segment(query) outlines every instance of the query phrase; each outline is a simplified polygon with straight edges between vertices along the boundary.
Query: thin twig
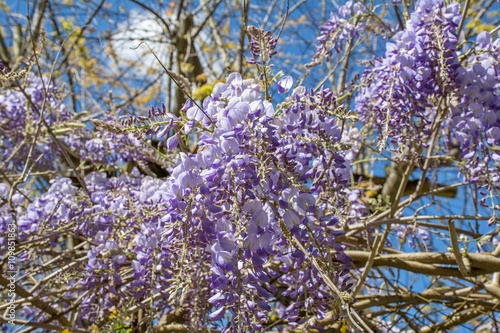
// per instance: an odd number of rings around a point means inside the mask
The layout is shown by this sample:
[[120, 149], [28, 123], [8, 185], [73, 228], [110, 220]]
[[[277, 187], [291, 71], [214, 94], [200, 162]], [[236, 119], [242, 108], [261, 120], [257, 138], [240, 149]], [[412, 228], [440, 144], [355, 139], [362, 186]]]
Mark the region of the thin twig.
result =
[[375, 258], [378, 253], [380, 253], [380, 249], [379, 249], [381, 242], [381, 234], [377, 234], [373, 244], [373, 247], [369, 258], [364, 267], [363, 273], [359, 279], [357, 284], [352, 294], [353, 294], [354, 297], [360, 292], [362, 287], [373, 264]]
[[141, 46], [143, 44], [145, 44], [152, 53], [159, 63], [164, 70], [168, 75], [174, 82], [178, 87], [193, 103], [207, 118], [208, 120], [212, 125], [212, 126], [217, 127], [215, 123], [202, 108], [198, 104], [190, 95], [180, 84], [174, 77], [171, 72], [171, 71], [166, 68], [156, 54], [151, 48], [148, 44], [147, 42], [141, 42], [139, 45], [130, 49], [134, 50]]
[[459, 270], [463, 276], [468, 276], [470, 273], [470, 267], [466, 267], [464, 264], [462, 256], [459, 249], [457, 238], [457, 233], [455, 227], [454, 221], [452, 219], [448, 221], [448, 226], [450, 234], [451, 244], [452, 242], [453, 253], [456, 259], [456, 260]]
[[464, 27], [465, 18], [467, 14], [469, 8], [470, 2], [470, 0], [466, 0], [465, 6], [464, 9], [460, 22], [458, 26], [457, 31], [460, 37], [463, 33], [464, 39], [465, 37], [465, 31], [462, 31], [463, 25]]

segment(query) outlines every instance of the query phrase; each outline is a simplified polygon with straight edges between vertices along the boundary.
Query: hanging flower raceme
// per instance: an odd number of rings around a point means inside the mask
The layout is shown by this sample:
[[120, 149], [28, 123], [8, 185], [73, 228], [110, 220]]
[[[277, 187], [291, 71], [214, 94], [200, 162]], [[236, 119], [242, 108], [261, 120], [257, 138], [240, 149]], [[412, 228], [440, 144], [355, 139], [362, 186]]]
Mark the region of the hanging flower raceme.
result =
[[[335, 243], [336, 236], [343, 234], [330, 228], [340, 221], [334, 214], [346, 206], [342, 192], [347, 187], [349, 162], [344, 158], [350, 149], [332, 115], [335, 109], [335, 97], [327, 89], [314, 94], [299, 86], [276, 110], [272, 104], [262, 99], [261, 88], [254, 80], [243, 80], [239, 74], [231, 74], [226, 82], [215, 85], [212, 95], [203, 102], [203, 113], [189, 101], [178, 121], [180, 140], [194, 134], [198, 135], [198, 151], [194, 154], [181, 153], [179, 162], [166, 181], [146, 178], [129, 189], [131, 180], [105, 179], [102, 174], [94, 174], [86, 180], [91, 184], [92, 200], [79, 203], [83, 208], [76, 230], [83, 235], [95, 239], [89, 250], [84, 283], [89, 288], [106, 283], [104, 297], [98, 299], [90, 295], [86, 297], [86, 318], [94, 320], [110, 315], [105, 309], [127, 307], [121, 300], [127, 294], [140, 303], [156, 293], [155, 305], [167, 308], [178, 303], [186, 307], [192, 326], [203, 320], [199, 315], [202, 308], [215, 323], [228, 315], [231, 319], [226, 330], [235, 330], [239, 327], [263, 328], [271, 309], [267, 302], [279, 301], [284, 310], [282, 317], [291, 325], [305, 324], [303, 309], [321, 318], [330, 310], [330, 303], [339, 297], [328, 288], [320, 272], [314, 266], [303, 264], [312, 258], [324, 264], [328, 274], [341, 291], [349, 292], [352, 285], [349, 281], [350, 258], [342, 253], [344, 247]], [[288, 77], [282, 84], [287, 90], [292, 86]], [[327, 264], [332, 254], [336, 259], [336, 265]], [[308, 252], [304, 253], [294, 243], [299, 242]], [[128, 278], [119, 273], [125, 269], [130, 274]]]
[[[339, 305], [338, 314], [344, 316], [338, 292], [350, 292], [350, 258], [343, 253], [344, 247], [334, 241], [342, 233], [331, 228], [340, 222], [339, 215], [347, 214], [348, 201], [345, 197], [349, 176], [349, 156], [354, 155], [350, 140], [344, 134], [341, 119], [336, 118], [340, 108], [333, 93], [326, 88], [315, 93], [302, 87], [293, 88], [292, 77], [284, 77], [279, 84], [279, 92], [290, 94], [276, 107], [262, 97], [262, 87], [254, 80], [243, 80], [239, 74], [231, 74], [224, 83], [218, 83], [200, 107], [188, 101], [177, 118], [163, 110], [154, 108], [147, 117], [136, 117], [119, 124], [108, 119], [93, 121], [100, 132], [88, 140], [73, 133], [63, 138], [68, 145], [82, 152], [85, 159], [101, 163], [131, 159], [134, 153], [122, 147], [139, 147], [138, 136], [153, 135], [165, 139], [169, 151], [182, 150], [185, 139], [198, 136], [196, 153], [182, 152], [166, 180], [142, 177], [136, 168], [131, 174], [111, 178], [104, 173], [92, 172], [85, 177], [88, 195], [65, 178], [55, 180], [48, 192], [28, 203], [19, 198], [14, 201], [20, 241], [47, 235], [46, 241], [56, 246], [61, 233], [70, 233], [88, 240], [86, 255], [67, 267], [68, 277], [58, 282], [78, 286], [60, 294], [69, 301], [80, 299], [82, 306], [77, 326], [84, 327], [90, 322], [104, 322], [117, 313], [127, 313], [133, 306], [149, 311], [152, 302], [155, 308], [172, 309], [182, 305], [191, 326], [198, 327], [205, 319], [202, 314], [210, 313], [209, 318], [220, 327], [222, 318], [230, 318], [225, 331], [235, 331], [244, 326], [259, 330], [265, 326], [272, 310], [268, 302], [278, 302], [281, 316], [290, 326], [313, 325], [303, 313], [322, 319], [331, 309], [331, 304]], [[44, 254], [41, 248], [20, 255], [26, 263]], [[11, 222], [11, 214], [3, 204], [0, 217], [3, 226]], [[338, 286], [336, 290], [326, 285], [325, 276]], [[42, 289], [33, 295], [44, 297]], [[2, 188], [2, 199], [9, 190]]]
[[[74, 116], [61, 102], [61, 92], [45, 78], [41, 79], [32, 72], [19, 79], [22, 84], [20, 88], [4, 87], [0, 97], [0, 124], [2, 145], [0, 147], [0, 160], [7, 162], [2, 168], [19, 171], [23, 169], [32, 142], [31, 138], [35, 133], [40, 121], [40, 112], [47, 124], [57, 129], [58, 125], [63, 126]], [[50, 139], [48, 145], [44, 139], [39, 139], [35, 142], [34, 150], [32, 154], [36, 160], [37, 168], [49, 168], [54, 162], [58, 155], [50, 152], [58, 146]], [[45, 127], [41, 124], [42, 134], [39, 134], [39, 138], [44, 135]]]
[[[500, 143], [500, 38], [494, 39], [488, 32], [482, 32], [477, 37], [475, 46], [464, 60], [464, 65], [458, 69], [455, 81], [457, 87], [451, 107], [452, 113], [451, 121], [446, 123], [454, 130], [450, 133], [448, 144], [452, 145], [458, 145], [462, 152], [460, 157], [464, 158], [466, 162], [464, 171], [466, 178], [472, 182], [486, 185], [486, 190], [498, 189], [498, 184], [500, 180], [500, 154], [497, 149]], [[484, 200], [480, 203], [484, 205]]]
[[331, 12], [330, 17], [326, 24], [320, 28], [321, 33], [317, 40], [318, 44], [316, 47], [316, 51], [312, 58], [311, 62], [305, 66], [312, 67], [320, 64], [326, 59], [328, 62], [334, 51], [339, 54], [342, 50], [344, 44], [352, 38], [357, 38], [365, 28], [365, 23], [360, 20], [361, 16], [365, 13], [366, 9], [361, 3], [355, 3], [353, 7], [353, 1], [349, 1], [343, 6], [338, 6], [338, 13]]
[[362, 79], [362, 89], [356, 100], [356, 111], [361, 114], [361, 121], [372, 126], [378, 131], [380, 148], [384, 148], [387, 140], [396, 146], [400, 153], [405, 149], [427, 149], [432, 131], [441, 128], [443, 136], [442, 143], [447, 152], [456, 147], [462, 152], [459, 157], [465, 159], [461, 169], [467, 180], [480, 185], [486, 185], [486, 190], [493, 190], [500, 179], [499, 163], [500, 157], [496, 149], [500, 142], [500, 109], [498, 108], [500, 95], [500, 84], [499, 41], [485, 31], [479, 34], [472, 48], [459, 58], [457, 28], [461, 17], [458, 4], [445, 5], [443, 1], [426, 0], [417, 2], [416, 10], [406, 24], [406, 28], [394, 36], [395, 43], [388, 43], [385, 58], [375, 59], [373, 68], [366, 71]]
[[[309, 286], [310, 305], [317, 296], [323, 301], [316, 300], [318, 314], [324, 313], [328, 299], [333, 297], [321, 280], [314, 269], [301, 267], [306, 255], [291, 245], [289, 237], [295, 237], [307, 247], [316, 243], [333, 249], [335, 235], [328, 233], [327, 226], [337, 222], [327, 215], [335, 204], [342, 202], [333, 192], [346, 186], [348, 166], [337, 144], [341, 142], [341, 132], [329, 115], [319, 106], [333, 96], [327, 91], [312, 96], [304, 88], [299, 88], [283, 103], [288, 106], [277, 112], [270, 103], [261, 99], [260, 87], [251, 80], [242, 80], [239, 74], [232, 74], [225, 83], [216, 84], [212, 95], [204, 101], [203, 107], [210, 119], [204, 118], [194, 105], [186, 109], [185, 133], [191, 133], [191, 127], [200, 129], [198, 154], [184, 155], [167, 182], [175, 193], [170, 202], [171, 211], [164, 216], [168, 238], [163, 248], [172, 248], [174, 238], [189, 243], [178, 255], [188, 262], [199, 261], [193, 255], [200, 252], [199, 245], [203, 246], [211, 260], [209, 281], [211, 290], [210, 302], [216, 308], [210, 317], [219, 321], [225, 314], [230, 314], [234, 327], [241, 326], [259, 328], [270, 310], [267, 302], [275, 298], [278, 290], [270, 281], [277, 278], [285, 288], [289, 301], [299, 310], [304, 286]], [[269, 267], [273, 257], [285, 263], [279, 270]], [[300, 321], [297, 311], [290, 311], [288, 321]], [[342, 266], [337, 279], [346, 279], [342, 273], [349, 266]], [[312, 254], [320, 257], [329, 255], [316, 249]], [[204, 131], [210, 122], [216, 125], [213, 131]], [[311, 189], [305, 186], [308, 182], [316, 182]], [[296, 283], [300, 275], [302, 283]]]
[[372, 123], [374, 128], [378, 130], [381, 148], [385, 147], [387, 139], [400, 147], [426, 141], [431, 130], [432, 120], [440, 114], [444, 108], [442, 99], [456, 87], [454, 81], [459, 64], [456, 49], [458, 40], [456, 29], [461, 17], [458, 4], [444, 5], [443, 1], [419, 1], [404, 30], [393, 36], [394, 43], [387, 43], [385, 57], [377, 58], [373, 61], [373, 68], [365, 71], [362, 80], [362, 89], [356, 100], [356, 109], [364, 123]]

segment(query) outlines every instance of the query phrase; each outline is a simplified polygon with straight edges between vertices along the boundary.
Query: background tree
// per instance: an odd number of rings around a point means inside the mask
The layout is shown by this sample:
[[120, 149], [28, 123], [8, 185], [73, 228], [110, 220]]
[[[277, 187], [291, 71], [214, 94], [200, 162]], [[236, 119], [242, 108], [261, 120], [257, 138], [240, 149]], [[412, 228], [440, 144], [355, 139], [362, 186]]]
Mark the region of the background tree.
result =
[[[0, 107], [1, 151], [0, 217], [3, 297], [1, 322], [5, 331], [152, 331], [156, 332], [217, 331], [366, 331], [440, 331], [463, 330], [498, 331], [497, 314], [500, 295], [500, 246], [498, 240], [498, 186], [500, 178], [500, 73], [497, 4], [493, 1], [467, 1], [462, 4], [434, 1], [330, 4], [326, 2], [216, 1], [157, 2], [33, 1], [22, 7], [2, 5], [3, 29], [0, 33], [1, 84]], [[9, 323], [9, 270], [15, 270], [16, 318]], [[144, 113], [146, 103], [156, 105]]]

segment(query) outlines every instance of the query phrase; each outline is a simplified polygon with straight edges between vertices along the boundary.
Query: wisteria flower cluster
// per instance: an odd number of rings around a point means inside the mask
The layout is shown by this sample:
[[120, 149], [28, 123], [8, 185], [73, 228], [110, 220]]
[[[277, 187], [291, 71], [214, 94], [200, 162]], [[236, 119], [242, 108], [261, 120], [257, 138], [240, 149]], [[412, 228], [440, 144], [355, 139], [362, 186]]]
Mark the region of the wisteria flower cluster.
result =
[[[76, 114], [68, 109], [62, 102], [62, 93], [53, 83], [49, 83], [47, 78], [42, 79], [33, 73], [29, 73], [22, 81], [22, 85], [17, 88], [13, 86], [4, 87], [4, 93], [0, 95], [0, 127], [2, 131], [2, 145], [0, 149], [2, 160], [1, 166], [6, 169], [19, 172], [23, 170], [32, 145], [34, 144], [30, 166], [31, 170], [53, 170], [55, 165], [62, 161], [68, 164], [63, 158], [60, 150], [60, 146], [47, 131], [47, 125], [51, 128], [56, 137], [64, 146], [70, 155], [83, 164], [89, 163], [115, 167], [120, 161], [125, 162], [135, 161], [143, 173], [154, 175], [147, 166], [149, 162], [155, 163], [166, 169], [169, 164], [156, 151], [137, 138], [131, 133], [118, 133], [100, 132], [94, 133], [82, 124], [75, 120]], [[108, 121], [115, 120], [112, 116], [108, 116]], [[39, 113], [44, 121], [40, 121]]]
[[445, 144], [448, 150], [457, 147], [462, 151], [460, 157], [465, 159], [464, 170], [469, 180], [490, 184], [489, 189], [500, 180], [497, 166], [494, 165], [500, 158], [494, 147], [498, 146], [500, 135], [500, 124], [498, 104], [500, 96], [499, 76], [500, 68], [498, 59], [499, 45], [488, 32], [484, 32], [479, 35], [473, 48], [461, 56], [458, 47], [457, 28], [461, 18], [458, 4], [445, 5], [443, 1], [418, 1], [417, 7], [405, 29], [394, 36], [395, 44], [388, 44], [385, 57], [375, 60], [373, 68], [366, 71], [362, 80], [364, 86], [356, 100], [356, 111], [360, 113], [364, 123], [372, 123], [379, 135], [380, 147], [384, 148], [387, 141], [397, 145], [400, 153], [409, 149], [420, 150], [427, 147], [432, 132], [435, 128], [442, 127]]
[[458, 40], [456, 29], [461, 17], [458, 4], [445, 6], [443, 2], [420, 1], [410, 19], [406, 24], [406, 28], [393, 37], [395, 43], [388, 43], [384, 58], [375, 58], [373, 68], [364, 72], [363, 87], [356, 101], [356, 110], [361, 116], [363, 122], [372, 124], [378, 130], [381, 148], [385, 147], [387, 139], [402, 148], [401, 144], [412, 145], [427, 141], [433, 125], [432, 119], [440, 117], [439, 113], [446, 107], [440, 99], [447, 95], [454, 87], [455, 71], [459, 65], [456, 50]]
[[[2, 168], [19, 171], [23, 169], [32, 143], [31, 139], [39, 126], [44, 133], [46, 128], [40, 122], [39, 112], [49, 126], [56, 126], [70, 121], [74, 115], [61, 102], [61, 91], [46, 79], [42, 80], [32, 72], [25, 77], [23, 87], [16, 89], [5, 86], [0, 97], [0, 128], [2, 132], [2, 145], [0, 149]], [[47, 168], [53, 164], [58, 155], [49, 153], [57, 146], [50, 138], [43, 138], [35, 143], [33, 155], [37, 165], [41, 168]]]
[[[247, 327], [261, 328], [271, 309], [266, 302], [277, 295], [288, 298], [285, 318], [289, 324], [301, 321], [299, 313], [304, 301], [300, 295], [307, 291], [306, 307], [320, 316], [328, 310], [327, 304], [335, 297], [324, 285], [316, 270], [301, 268], [306, 255], [292, 246], [291, 236], [311, 249], [313, 255], [326, 260], [331, 253], [319, 253], [316, 245], [337, 250], [337, 260], [348, 263], [349, 259], [342, 254], [342, 246], [335, 247], [335, 233], [331, 234], [326, 227], [339, 222], [331, 213], [333, 207], [341, 207], [342, 200], [337, 192], [346, 186], [348, 165], [337, 145], [341, 140], [341, 131], [320, 107], [332, 99], [332, 93], [327, 91], [312, 97], [304, 88], [297, 88], [278, 113], [269, 102], [261, 100], [260, 86], [249, 80], [242, 80], [240, 74], [231, 74], [225, 83], [219, 83], [214, 88], [213, 94], [204, 101], [202, 111], [190, 102], [185, 108], [185, 133], [190, 134], [193, 128], [199, 128], [199, 149], [196, 155], [185, 155], [163, 187], [167, 190], [158, 200], [165, 203], [166, 211], [162, 215], [163, 229], [162, 250], [182, 258], [170, 275], [188, 274], [184, 262], [199, 266], [204, 258], [211, 258], [210, 273], [205, 276], [210, 286], [210, 297], [208, 301], [216, 310], [208, 317], [218, 322], [228, 313], [232, 319], [226, 328]], [[334, 269], [337, 282], [345, 280], [349, 265], [343, 264]], [[133, 267], [140, 276], [150, 274], [150, 267], [139, 264]], [[149, 259], [155, 261], [150, 243], [139, 247]], [[277, 278], [283, 286], [283, 292], [269, 281]], [[270, 265], [272, 259], [283, 262], [279, 270]], [[309, 180], [314, 183], [310, 191], [305, 185]], [[349, 290], [349, 284], [344, 283], [345, 290]], [[210, 132], [210, 123], [215, 125]]]
[[250, 47], [251, 53], [253, 58], [247, 60], [246, 62], [250, 64], [254, 64], [258, 63], [260, 57], [265, 64], [268, 64], [271, 58], [277, 53], [275, 50], [277, 43], [277, 39], [273, 37], [270, 31], [266, 31], [257, 28], [253, 26], [249, 26], [247, 29], [252, 38], [250, 43]]
[[[497, 277], [483, 284], [464, 287], [473, 277], [491, 273], [484, 261], [496, 267], [499, 247], [490, 253], [468, 253], [468, 236], [480, 233], [453, 224], [453, 219], [488, 221], [488, 227], [497, 222], [496, 216], [480, 216], [476, 203], [491, 208], [484, 199], [475, 201], [476, 216], [424, 215], [424, 210], [435, 205], [434, 177], [441, 165], [459, 170], [470, 190], [498, 201], [500, 162], [500, 39], [484, 31], [465, 48], [459, 41], [460, 5], [441, 0], [419, 0], [407, 22], [386, 46], [384, 56], [376, 57], [360, 79], [356, 75], [344, 91], [335, 93], [329, 88], [310, 89], [294, 83], [292, 76], [271, 75], [278, 41], [270, 32], [249, 25], [251, 59], [246, 61], [258, 69], [254, 79], [235, 72], [217, 83], [201, 104], [189, 97], [177, 114], [169, 106], [151, 107], [148, 114], [119, 118], [113, 106], [105, 117], [74, 113], [64, 105], [61, 90], [40, 75], [20, 73], [0, 89], [1, 169], [0, 198], [0, 260], [9, 261], [7, 233], [15, 227], [16, 287], [24, 300], [17, 305], [18, 324], [31, 323], [48, 332], [53, 328], [65, 332], [125, 332], [139, 328], [162, 332], [189, 331], [246, 332], [338, 330], [342, 332], [370, 331], [379, 318], [382, 331], [400, 331], [398, 319], [381, 318], [396, 301], [408, 299], [425, 307], [444, 291], [448, 304], [463, 304], [463, 295], [480, 300], [478, 313], [490, 311], [487, 291]], [[323, 25], [311, 67], [338, 53], [365, 30], [364, 18], [376, 15], [363, 5], [349, 1]], [[427, 294], [398, 285], [400, 270], [450, 277], [445, 283]], [[431, 253], [437, 232], [440, 237], [448, 230], [464, 247], [460, 253]], [[399, 166], [398, 200], [383, 194], [390, 177]], [[385, 178], [372, 175], [374, 161], [391, 164]], [[477, 241], [478, 247], [498, 245], [497, 234]], [[408, 255], [403, 250], [419, 246], [425, 251]], [[413, 210], [415, 203], [424, 196], [433, 199]], [[381, 307], [375, 315], [362, 313], [366, 307]], [[463, 279], [457, 294], [451, 278]], [[420, 179], [408, 185], [418, 166]], [[431, 317], [425, 317], [430, 331], [446, 329], [428, 325]], [[442, 220], [449, 219], [448, 227], [430, 220]], [[26, 179], [16, 178], [29, 166]], [[1, 317], [2, 330], [12, 330]], [[28, 178], [38, 181], [34, 187], [25, 183]], [[162, 177], [152, 167], [153, 163], [163, 170]], [[8, 288], [1, 274], [2, 293]], [[391, 248], [399, 241], [400, 250]], [[408, 200], [401, 199], [413, 191]]]
[[[21, 241], [38, 233], [71, 230], [76, 234], [93, 240], [84, 263], [85, 273], [79, 273], [77, 264], [70, 284], [83, 277], [81, 285], [90, 291], [83, 299], [81, 324], [103, 320], [111, 315], [110, 308], [125, 311], [134, 303], [146, 309], [148, 297], [167, 309], [180, 305], [187, 306], [193, 326], [204, 320], [195, 313], [211, 312], [209, 319], [219, 323], [224, 316], [231, 318], [225, 330], [232, 331], [240, 327], [263, 328], [271, 311], [268, 301], [279, 301], [284, 310], [280, 315], [290, 325], [304, 324], [303, 310], [322, 318], [331, 308], [331, 303], [339, 298], [327, 285], [317, 269], [304, 263], [313, 258], [322, 263], [341, 291], [350, 292], [350, 258], [343, 254], [344, 246], [337, 244], [334, 239], [342, 233], [331, 228], [340, 222], [338, 216], [346, 205], [344, 198], [348, 184], [350, 144], [333, 116], [337, 108], [334, 94], [327, 89], [314, 93], [298, 86], [278, 108], [262, 99], [261, 86], [251, 80], [243, 80], [239, 74], [231, 74], [225, 83], [217, 83], [211, 96], [204, 100], [203, 111], [188, 101], [176, 122], [186, 137], [197, 131], [199, 148], [196, 154], [183, 154], [167, 181], [136, 176], [108, 179], [104, 173], [91, 173], [85, 178], [90, 194], [90, 198], [72, 185], [69, 179], [58, 179], [49, 191], [17, 213]], [[105, 148], [89, 148], [111, 140], [92, 138], [80, 149], [98, 153], [92, 160], [103, 161]], [[281, 92], [287, 93], [294, 82], [286, 76], [279, 84]], [[70, 300], [81, 294], [72, 290], [65, 296]], [[42, 253], [33, 252], [25, 257], [29, 260]], [[4, 211], [5, 223], [10, 222], [8, 212]], [[299, 242], [308, 253], [293, 245]], [[160, 122], [170, 130], [171, 122]], [[138, 126], [126, 121], [134, 131]], [[161, 133], [164, 129], [156, 128], [154, 133]]]
[[351, 38], [357, 38], [366, 26], [364, 22], [360, 21], [360, 17], [365, 13], [366, 9], [363, 4], [357, 2], [353, 5], [353, 1], [349, 1], [344, 5], [338, 7], [338, 14], [332, 12], [329, 19], [324, 26], [320, 27], [320, 35], [317, 39], [318, 44], [316, 47], [316, 51], [312, 58], [311, 62], [306, 66], [311, 67], [321, 64], [325, 59], [328, 61], [334, 52], [339, 53], [342, 51], [344, 43], [348, 41]]
[[492, 36], [486, 32], [481, 32], [477, 38], [475, 47], [464, 61], [465, 65], [457, 69], [455, 80], [458, 88], [454, 92], [454, 102], [451, 106], [452, 119], [449, 125], [454, 129], [450, 135], [453, 140], [449, 144], [457, 144], [462, 151], [461, 156], [466, 160], [465, 169], [466, 176], [474, 183], [479, 182], [487, 185], [488, 191], [493, 187], [498, 189], [498, 184], [500, 180], [500, 169], [498, 163], [500, 159], [500, 154], [496, 148], [500, 145], [500, 39], [493, 40]]

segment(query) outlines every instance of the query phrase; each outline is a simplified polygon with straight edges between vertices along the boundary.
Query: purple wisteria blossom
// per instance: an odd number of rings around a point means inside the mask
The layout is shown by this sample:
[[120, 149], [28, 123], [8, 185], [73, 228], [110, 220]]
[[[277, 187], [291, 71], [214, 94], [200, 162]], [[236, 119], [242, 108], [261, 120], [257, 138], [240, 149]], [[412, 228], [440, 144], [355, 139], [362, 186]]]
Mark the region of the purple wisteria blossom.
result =
[[360, 16], [363, 15], [366, 9], [361, 3], [353, 3], [353, 1], [349, 1], [344, 5], [338, 7], [337, 13], [332, 12], [329, 19], [324, 26], [320, 27], [320, 35], [317, 39], [318, 44], [316, 47], [316, 51], [312, 58], [311, 62], [307, 66], [312, 67], [321, 64], [325, 59], [328, 61], [334, 52], [339, 53], [341, 52], [345, 43], [351, 38], [357, 38], [365, 28], [365, 23], [359, 20]]
[[418, 1], [416, 9], [407, 23], [405, 29], [393, 37], [395, 43], [389, 43], [384, 57], [375, 59], [373, 63], [374, 67], [365, 71], [361, 92], [356, 99], [356, 109], [364, 123], [372, 123], [379, 136], [379, 148], [384, 149], [387, 143], [401, 153], [416, 145], [423, 149], [427, 148], [431, 133], [437, 121], [443, 129], [444, 145], [450, 150], [457, 146], [461, 152], [459, 157], [465, 159], [465, 166], [462, 170], [467, 180], [484, 185], [488, 191], [496, 187], [500, 178], [500, 171], [496, 163], [500, 160], [500, 156], [494, 147], [498, 146], [500, 142], [499, 75], [500, 71], [499, 54], [500, 46], [498, 37], [495, 41], [489, 33], [483, 32], [478, 35], [475, 46], [463, 59], [459, 61], [457, 30], [461, 17], [458, 4], [445, 5], [442, 1], [429, 1]]

